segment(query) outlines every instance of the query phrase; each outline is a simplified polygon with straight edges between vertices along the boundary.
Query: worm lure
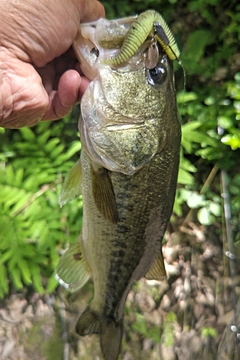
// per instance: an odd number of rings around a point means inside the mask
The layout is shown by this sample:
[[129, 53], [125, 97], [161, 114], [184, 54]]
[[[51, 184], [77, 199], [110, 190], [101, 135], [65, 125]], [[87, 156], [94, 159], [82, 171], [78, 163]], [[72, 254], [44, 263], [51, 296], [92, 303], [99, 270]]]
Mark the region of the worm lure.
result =
[[110, 65], [119, 65], [129, 60], [136, 52], [139, 48], [145, 41], [152, 31], [154, 37], [164, 50], [169, 58], [172, 60], [179, 60], [180, 52], [173, 35], [171, 31], [163, 18], [160, 14], [153, 10], [149, 10], [141, 14], [140, 14], [132, 24], [128, 32], [120, 50], [118, 54], [105, 62]]

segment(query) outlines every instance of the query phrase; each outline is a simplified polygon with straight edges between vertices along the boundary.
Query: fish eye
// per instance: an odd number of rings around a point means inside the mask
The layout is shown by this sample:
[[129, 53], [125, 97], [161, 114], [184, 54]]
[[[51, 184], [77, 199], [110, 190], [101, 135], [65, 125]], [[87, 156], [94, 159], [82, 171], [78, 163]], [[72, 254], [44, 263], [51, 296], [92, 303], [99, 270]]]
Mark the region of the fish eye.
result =
[[148, 81], [151, 85], [155, 85], [157, 84], [159, 85], [164, 83], [167, 77], [167, 72], [166, 68], [162, 65], [157, 65], [156, 67], [152, 69], [148, 69], [147, 72], [147, 77]]

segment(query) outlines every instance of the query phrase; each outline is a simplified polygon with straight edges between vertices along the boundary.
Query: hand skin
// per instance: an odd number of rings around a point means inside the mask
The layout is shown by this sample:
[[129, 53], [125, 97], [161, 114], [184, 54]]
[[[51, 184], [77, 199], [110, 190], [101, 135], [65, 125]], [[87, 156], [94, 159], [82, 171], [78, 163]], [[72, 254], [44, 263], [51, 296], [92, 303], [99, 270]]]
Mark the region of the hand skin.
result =
[[87, 22], [96, 20], [105, 15], [103, 6], [96, 0], [0, 0], [0, 11], [1, 15], [0, 30], [0, 126], [7, 128], [18, 128], [24, 126], [31, 126], [42, 120], [55, 120], [67, 115], [75, 104], [79, 101], [89, 82], [86, 78], [80, 75], [79, 66], [71, 48], [72, 43], [76, 36], [80, 22]]

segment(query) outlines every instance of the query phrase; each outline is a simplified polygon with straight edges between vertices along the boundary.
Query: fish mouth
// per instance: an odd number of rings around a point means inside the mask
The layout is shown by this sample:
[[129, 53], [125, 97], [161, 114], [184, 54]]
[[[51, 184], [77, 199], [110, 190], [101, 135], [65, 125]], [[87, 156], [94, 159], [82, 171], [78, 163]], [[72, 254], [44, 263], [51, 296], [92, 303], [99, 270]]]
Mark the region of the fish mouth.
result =
[[[153, 59], [157, 59], [157, 66], [164, 72], [156, 72], [146, 67], [147, 53], [150, 47], [152, 34], [143, 42], [132, 56], [119, 63], [112, 62], [116, 57], [117, 52], [121, 50], [131, 24], [135, 18], [131, 17], [122, 20], [110, 21], [101, 18], [96, 22], [82, 25], [74, 44], [76, 53], [83, 73], [90, 81], [81, 101], [81, 116], [79, 120], [79, 127], [82, 145], [92, 161], [109, 170], [127, 175], [132, 175], [150, 161], [159, 149], [159, 132], [158, 127], [161, 120], [160, 114], [164, 111], [164, 106], [166, 98], [166, 90], [170, 79], [167, 55], [159, 51]], [[161, 140], [164, 144], [165, 130], [161, 128]], [[149, 80], [148, 71], [151, 71], [152, 84]], [[151, 62], [156, 68], [156, 61]]]
[[[136, 16], [132, 16], [121, 19], [113, 20], [100, 19], [94, 22], [86, 23], [80, 25], [78, 34], [73, 44], [73, 48], [80, 65], [81, 72], [91, 81], [95, 79], [100, 69], [107, 66], [105, 62], [114, 57], [118, 52], [122, 45], [131, 24], [136, 18]], [[117, 66], [118, 71], [120, 67], [124, 71], [132, 71], [144, 66], [145, 64], [144, 60], [146, 51], [150, 44], [151, 40], [147, 39], [134, 56], [125, 63], [120, 66]], [[112, 65], [111, 67], [116, 67]]]

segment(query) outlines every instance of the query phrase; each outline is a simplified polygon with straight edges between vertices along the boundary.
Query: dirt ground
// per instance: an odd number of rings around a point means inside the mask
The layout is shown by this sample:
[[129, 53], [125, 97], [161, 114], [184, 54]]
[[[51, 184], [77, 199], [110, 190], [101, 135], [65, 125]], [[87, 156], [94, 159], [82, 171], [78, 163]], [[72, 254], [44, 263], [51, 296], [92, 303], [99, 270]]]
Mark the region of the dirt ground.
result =
[[[176, 231], [168, 232], [167, 241], [163, 248], [168, 279], [161, 283], [143, 279], [134, 286], [128, 297], [125, 310], [124, 334], [120, 359], [125, 360], [234, 360], [240, 360], [240, 290], [239, 259], [235, 260], [235, 276], [230, 276], [229, 258], [224, 254], [222, 241], [218, 227], [213, 227], [204, 228], [191, 224], [186, 228]], [[75, 333], [75, 323], [80, 313], [91, 299], [94, 290], [91, 282], [80, 291], [74, 294], [67, 294], [65, 290], [60, 288], [52, 295], [41, 296], [27, 289], [22, 293], [13, 293], [7, 298], [0, 302], [0, 360], [91, 360], [101, 360], [100, 350], [97, 336], [81, 338]]]

